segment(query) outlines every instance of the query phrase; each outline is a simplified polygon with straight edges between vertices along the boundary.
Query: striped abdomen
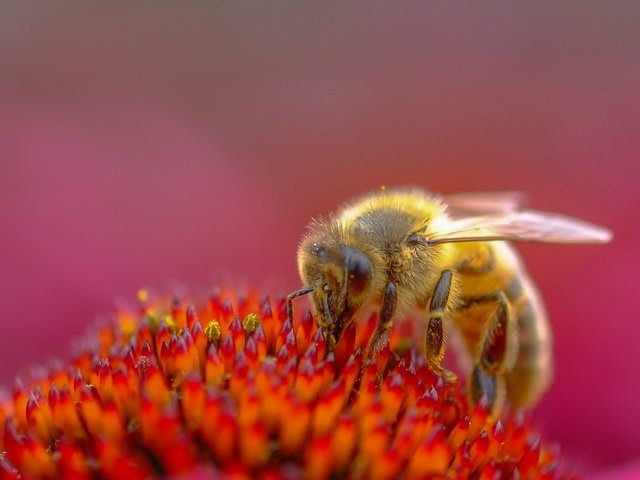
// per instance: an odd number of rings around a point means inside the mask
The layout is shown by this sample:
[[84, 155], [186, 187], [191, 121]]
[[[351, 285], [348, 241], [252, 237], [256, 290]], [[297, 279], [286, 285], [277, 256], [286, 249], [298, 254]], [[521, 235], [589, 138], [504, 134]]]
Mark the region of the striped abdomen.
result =
[[538, 291], [525, 270], [521, 269], [520, 274], [513, 279], [511, 286], [515, 291], [519, 290], [519, 295], [511, 295], [507, 292], [517, 323], [519, 343], [519, 348], [514, 367], [506, 376], [507, 392], [511, 405], [515, 407], [526, 407], [533, 406], [550, 386], [553, 374], [552, 338], [547, 316]]
[[508, 397], [512, 407], [525, 408], [536, 403], [550, 384], [553, 370], [551, 336], [546, 313], [537, 290], [527, 273], [516, 251], [510, 244], [503, 242], [459, 244], [459, 262], [457, 266], [459, 307], [452, 315], [454, 323], [461, 333], [472, 357], [474, 364], [479, 362], [486, 333], [499, 307], [497, 301], [474, 302], [473, 299], [490, 297], [498, 292], [503, 292], [507, 299], [511, 325], [506, 332], [506, 349], [503, 372], [499, 375], [504, 377]]

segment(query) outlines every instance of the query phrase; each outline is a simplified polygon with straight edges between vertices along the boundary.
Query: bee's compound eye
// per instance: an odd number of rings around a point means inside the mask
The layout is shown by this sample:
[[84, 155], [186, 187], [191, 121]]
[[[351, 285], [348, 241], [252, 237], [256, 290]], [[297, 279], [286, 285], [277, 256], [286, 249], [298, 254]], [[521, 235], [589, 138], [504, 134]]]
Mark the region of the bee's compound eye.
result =
[[373, 266], [372, 266], [371, 261], [367, 255], [359, 250], [354, 249], [349, 252], [346, 261], [348, 276], [348, 281], [349, 289], [354, 292], [358, 292], [363, 290], [368, 287], [371, 279]]
[[425, 243], [425, 239], [416, 233], [412, 233], [407, 239], [406, 244], [411, 247], [414, 247], [418, 245], [424, 245]]

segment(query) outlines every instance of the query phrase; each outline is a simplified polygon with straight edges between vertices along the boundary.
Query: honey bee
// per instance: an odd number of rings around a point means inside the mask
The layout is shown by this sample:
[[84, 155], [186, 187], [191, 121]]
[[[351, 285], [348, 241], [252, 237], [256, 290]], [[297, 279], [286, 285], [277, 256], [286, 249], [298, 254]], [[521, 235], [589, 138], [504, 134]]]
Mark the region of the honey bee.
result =
[[440, 365], [445, 355], [445, 327], [450, 323], [458, 330], [472, 364], [467, 391], [473, 405], [485, 395], [493, 412], [499, 411], [506, 397], [513, 408], [521, 409], [533, 406], [549, 386], [553, 375], [552, 342], [547, 315], [539, 294], [511, 241], [527, 241], [557, 243], [606, 243], [613, 237], [609, 230], [574, 218], [522, 208], [521, 196], [513, 192], [459, 194], [441, 197], [420, 189], [382, 189], [342, 205], [335, 214], [311, 221], [298, 249], [299, 272], [305, 287], [288, 296], [289, 316], [293, 315], [292, 300], [300, 295], [311, 294], [319, 326], [325, 334], [330, 350], [339, 341], [345, 329], [362, 311], [378, 310], [378, 323], [364, 354], [364, 361], [373, 357], [387, 342], [394, 319], [403, 317], [411, 311], [424, 318], [425, 326], [422, 346], [428, 368], [446, 378], [456, 378]]

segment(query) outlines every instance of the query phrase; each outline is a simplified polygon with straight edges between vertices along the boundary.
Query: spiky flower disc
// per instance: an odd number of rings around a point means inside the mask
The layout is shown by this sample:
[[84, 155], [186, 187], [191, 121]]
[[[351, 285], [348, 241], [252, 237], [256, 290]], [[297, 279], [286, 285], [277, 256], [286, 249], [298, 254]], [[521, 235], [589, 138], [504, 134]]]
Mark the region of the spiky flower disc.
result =
[[186, 299], [169, 301], [140, 292], [137, 308], [119, 310], [114, 319], [86, 341], [69, 364], [50, 368], [42, 377], [33, 379], [26, 385], [17, 381], [13, 395], [1, 401], [0, 478], [142, 478], [197, 472], [229, 478], [378, 478], [560, 478], [557, 453], [542, 443], [523, 415], [506, 415], [501, 419], [491, 419], [485, 402], [470, 408], [465, 398], [463, 382], [448, 383], [430, 373], [419, 351], [395, 328], [389, 347], [362, 368], [362, 351], [377, 319], [349, 328], [333, 353], [326, 354], [326, 343], [311, 314], [298, 309], [292, 324], [287, 319], [285, 297], [271, 298], [253, 291], [245, 295], [218, 291], [196, 308]]

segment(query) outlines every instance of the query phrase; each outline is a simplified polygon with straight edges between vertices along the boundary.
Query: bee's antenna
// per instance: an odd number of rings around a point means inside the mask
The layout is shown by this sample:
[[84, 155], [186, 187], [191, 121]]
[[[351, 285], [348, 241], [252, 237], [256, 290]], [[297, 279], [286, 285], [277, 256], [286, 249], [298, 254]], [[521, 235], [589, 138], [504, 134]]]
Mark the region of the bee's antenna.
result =
[[289, 322], [293, 325], [293, 299], [300, 296], [313, 292], [314, 287], [305, 287], [292, 293], [287, 296], [287, 314]]

